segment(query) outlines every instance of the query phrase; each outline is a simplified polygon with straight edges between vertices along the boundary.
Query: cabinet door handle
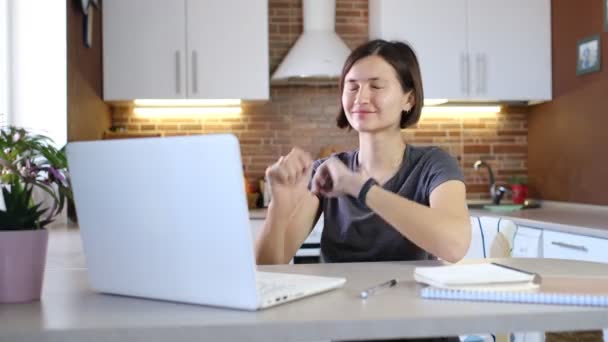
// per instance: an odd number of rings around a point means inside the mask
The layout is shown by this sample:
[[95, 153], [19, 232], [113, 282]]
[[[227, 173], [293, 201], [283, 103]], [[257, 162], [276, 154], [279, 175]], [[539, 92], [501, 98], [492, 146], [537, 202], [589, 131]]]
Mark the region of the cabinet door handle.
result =
[[488, 79], [487, 70], [487, 56], [486, 54], [482, 54], [481, 56], [482, 72], [482, 92], [485, 94], [487, 94], [487, 77]]
[[476, 94], [481, 94], [482, 90], [482, 76], [483, 78], [482, 71], [482, 65], [481, 67], [482, 62], [482, 58], [481, 54], [476, 54]]
[[461, 92], [466, 95], [467, 95], [467, 85], [466, 60], [466, 55], [465, 53], [461, 53], [460, 58], [460, 67], [461, 87]]
[[197, 94], [198, 90], [198, 81], [197, 77], [198, 71], [197, 62], [198, 64], [197, 51], [193, 49], [192, 54], [192, 59], [191, 63], [192, 67], [192, 92]]
[[175, 53], [175, 80], [176, 84], [175, 85], [176, 93], [179, 94], [181, 93], [181, 60], [180, 55], [181, 55], [179, 50], [178, 49]]
[[463, 54], [464, 60], [464, 80], [465, 84], [464, 89], [465, 95], [469, 96], [471, 87], [470, 86], [470, 57], [469, 53], [465, 53]]
[[579, 245], [575, 245], [567, 243], [556, 241], [552, 241], [551, 244], [557, 246], [569, 249], [585, 252], [588, 252], [588, 250], [585, 246]]

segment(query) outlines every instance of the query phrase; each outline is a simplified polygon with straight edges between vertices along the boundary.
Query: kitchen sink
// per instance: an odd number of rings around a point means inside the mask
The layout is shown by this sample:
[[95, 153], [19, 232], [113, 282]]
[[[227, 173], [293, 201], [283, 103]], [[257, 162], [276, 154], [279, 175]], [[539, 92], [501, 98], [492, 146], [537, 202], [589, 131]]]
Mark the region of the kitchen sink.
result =
[[483, 208], [487, 205], [491, 205], [491, 203], [467, 203], [467, 207], [470, 209], [485, 209]]
[[511, 212], [520, 210], [524, 207], [523, 206], [522, 204], [502, 204], [496, 205], [489, 203], [484, 204], [482, 203], [476, 203], [474, 204], [469, 204], [468, 207], [469, 209], [486, 210], [494, 212]]
[[524, 209], [540, 208], [540, 205], [531, 201], [527, 201], [523, 204], [514, 204], [510, 203], [500, 204], [497, 205], [489, 202], [487, 203], [468, 203], [467, 205], [469, 209], [480, 210], [485, 210], [495, 212], [509, 212], [518, 211]]

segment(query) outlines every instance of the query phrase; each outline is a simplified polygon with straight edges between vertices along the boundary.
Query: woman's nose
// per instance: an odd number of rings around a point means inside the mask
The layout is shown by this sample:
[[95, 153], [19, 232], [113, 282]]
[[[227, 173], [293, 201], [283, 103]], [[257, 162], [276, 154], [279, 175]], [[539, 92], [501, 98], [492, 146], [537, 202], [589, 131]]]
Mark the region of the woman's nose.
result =
[[361, 86], [358, 90], [355, 99], [355, 103], [367, 103], [369, 102], [370, 92], [367, 86]]

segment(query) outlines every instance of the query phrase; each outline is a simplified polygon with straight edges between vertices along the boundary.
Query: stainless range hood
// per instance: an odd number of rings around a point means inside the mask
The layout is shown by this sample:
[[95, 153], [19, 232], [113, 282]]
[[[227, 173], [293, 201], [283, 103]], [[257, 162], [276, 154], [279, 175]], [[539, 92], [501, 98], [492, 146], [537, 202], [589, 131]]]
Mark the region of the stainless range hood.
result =
[[343, 64], [351, 51], [335, 32], [335, 0], [303, 0], [303, 32], [271, 77], [272, 81], [307, 78], [330, 78], [334, 79], [340, 76]]

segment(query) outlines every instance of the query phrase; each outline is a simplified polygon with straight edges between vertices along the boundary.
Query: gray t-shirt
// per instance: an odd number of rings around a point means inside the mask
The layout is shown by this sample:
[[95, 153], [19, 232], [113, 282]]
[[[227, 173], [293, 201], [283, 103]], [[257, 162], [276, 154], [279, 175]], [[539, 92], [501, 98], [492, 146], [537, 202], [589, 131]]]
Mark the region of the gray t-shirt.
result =
[[[321, 240], [321, 259], [325, 262], [393, 261], [434, 259], [434, 257], [407, 239], [399, 232], [368, 208], [360, 204], [355, 197], [343, 196], [335, 198], [327, 198], [320, 196], [319, 214], [324, 213], [324, 227]], [[407, 144], [405, 151], [405, 156], [399, 171], [382, 186], [385, 189], [423, 205], [429, 206], [430, 193], [439, 185], [450, 180], [465, 180], [456, 160], [446, 152], [437, 147], [418, 147]], [[353, 171], [358, 170], [358, 150], [334, 154]], [[313, 174], [320, 165], [325, 159], [316, 160], [313, 166]]]

